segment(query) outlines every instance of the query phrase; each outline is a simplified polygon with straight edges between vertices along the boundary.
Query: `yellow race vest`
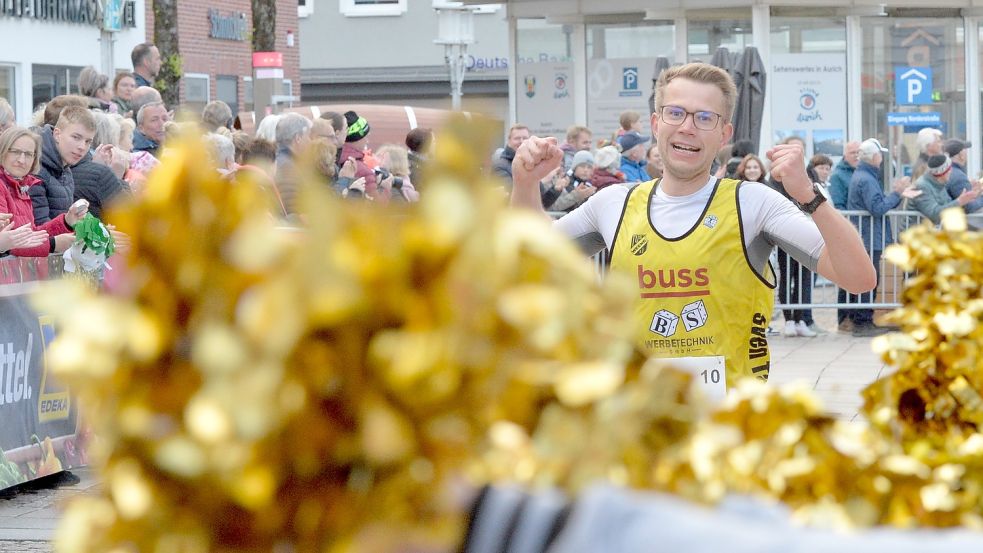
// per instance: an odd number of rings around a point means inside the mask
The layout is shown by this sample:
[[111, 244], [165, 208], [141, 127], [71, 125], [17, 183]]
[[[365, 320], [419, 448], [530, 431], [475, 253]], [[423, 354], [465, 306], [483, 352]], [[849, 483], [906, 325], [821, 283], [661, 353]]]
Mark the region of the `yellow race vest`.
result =
[[677, 239], [662, 237], [650, 220], [650, 202], [654, 199], [657, 181], [644, 182], [629, 193], [615, 237], [611, 257], [611, 270], [629, 274], [637, 285], [639, 297], [635, 305], [634, 318], [638, 343], [651, 357], [672, 358], [696, 374], [697, 382], [724, 394], [723, 370], [726, 377], [726, 386], [731, 387], [741, 378], [749, 376], [767, 380], [770, 362], [766, 334], [774, 302], [775, 272], [766, 260], [763, 267], [752, 268], [744, 246], [737, 197], [740, 181], [724, 179], [717, 182], [705, 209], [692, 228]]

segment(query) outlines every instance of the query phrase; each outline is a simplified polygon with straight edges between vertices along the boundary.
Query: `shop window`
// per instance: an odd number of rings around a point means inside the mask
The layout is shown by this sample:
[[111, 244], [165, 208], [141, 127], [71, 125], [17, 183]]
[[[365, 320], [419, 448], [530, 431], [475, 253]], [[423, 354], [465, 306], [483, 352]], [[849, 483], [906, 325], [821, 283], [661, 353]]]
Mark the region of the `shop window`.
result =
[[77, 82], [81, 67], [37, 64], [32, 64], [32, 108], [36, 109], [39, 106], [60, 95], [78, 92]]
[[242, 79], [243, 93], [244, 109], [248, 111], [253, 111], [253, 95], [252, 76], [244, 76]]
[[676, 60], [680, 62], [687, 61], [691, 62], [700, 61], [709, 63], [719, 48], [726, 48], [734, 59], [742, 53], [745, 47], [753, 45], [752, 36], [752, 28], [749, 11], [746, 16], [740, 15], [724, 19], [700, 19], [695, 15], [687, 21], [688, 60]]
[[298, 17], [301, 18], [309, 17], [314, 11], [314, 6], [315, 0], [298, 0]]
[[[906, 172], [906, 166], [912, 166], [919, 153], [915, 140], [918, 130], [927, 126], [939, 128], [944, 136], [966, 138], [965, 67], [964, 29], [962, 19], [953, 17], [863, 17], [862, 22], [862, 70], [861, 81], [863, 112], [862, 117], [863, 137], [877, 137], [884, 144], [893, 143], [892, 160], [901, 172]], [[918, 89], [922, 92], [908, 97], [896, 90], [896, 69], [913, 67], [928, 69]], [[919, 124], [888, 126], [886, 115], [891, 112], [919, 112]]]
[[183, 107], [192, 112], [199, 113], [210, 100], [209, 88], [210, 84], [210, 76], [206, 74], [202, 74], [186, 73], [182, 80], [184, 84], [184, 100]]
[[339, 0], [339, 6], [340, 12], [347, 17], [380, 16], [397, 16], [401, 15], [407, 11], [407, 0]]
[[645, 22], [617, 24], [588, 24], [586, 30], [587, 76], [587, 125], [594, 133], [596, 141], [602, 138], [612, 139], [620, 127], [619, 120], [621, 112], [630, 110], [638, 112], [642, 117], [644, 133], [648, 133], [647, 124], [652, 108], [650, 104], [653, 94], [653, 80], [657, 66], [668, 67], [675, 61], [675, 29], [672, 21], [649, 21]]
[[528, 126], [533, 135], [564, 137], [567, 127], [574, 121], [574, 54], [571, 50], [573, 26], [549, 23], [544, 19], [518, 19], [517, 23], [516, 40], [517, 61], [516, 68], [516, 114], [517, 122]]
[[15, 66], [4, 65], [0, 65], [0, 97], [6, 99], [13, 109], [15, 116], [17, 112], [16, 103]]
[[216, 79], [216, 99], [225, 102], [232, 110], [233, 118], [237, 115], [239, 110], [238, 93], [238, 77], [234, 76], [218, 76]]

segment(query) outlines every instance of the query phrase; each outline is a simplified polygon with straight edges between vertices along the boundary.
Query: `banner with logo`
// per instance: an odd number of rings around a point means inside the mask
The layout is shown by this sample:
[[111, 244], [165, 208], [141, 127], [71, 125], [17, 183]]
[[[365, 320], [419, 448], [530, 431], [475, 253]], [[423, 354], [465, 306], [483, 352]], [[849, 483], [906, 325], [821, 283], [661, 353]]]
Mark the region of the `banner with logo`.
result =
[[651, 93], [656, 58], [652, 57], [642, 58], [598, 59], [588, 61], [587, 103], [588, 117], [587, 125], [593, 132], [596, 138], [609, 137], [615, 134], [620, 127], [619, 119], [621, 113], [627, 110], [634, 110], [641, 114], [643, 121], [647, 121], [649, 116], [648, 98]]
[[568, 62], [546, 62], [542, 63], [523, 63], [517, 66], [517, 123], [527, 125], [534, 136], [555, 136], [562, 141], [565, 137], [566, 130], [573, 122], [575, 109], [574, 104], [572, 80], [573, 76], [573, 64]]
[[20, 292], [26, 288], [23, 284], [0, 284], [0, 422], [0, 490], [26, 481], [87, 464], [86, 444], [90, 437], [88, 430], [79, 428], [77, 405], [67, 389], [50, 374], [45, 363], [45, 352], [55, 334], [50, 318], [38, 314], [31, 308], [28, 295]]
[[[835, 159], [842, 156], [847, 126], [846, 73], [846, 55], [833, 53], [811, 54], [773, 54], [771, 72], [768, 78], [771, 85], [772, 143], [777, 143], [792, 135], [799, 136], [805, 141], [807, 158], [816, 153], [825, 154]], [[768, 137], [762, 137], [762, 142], [766, 143]]]

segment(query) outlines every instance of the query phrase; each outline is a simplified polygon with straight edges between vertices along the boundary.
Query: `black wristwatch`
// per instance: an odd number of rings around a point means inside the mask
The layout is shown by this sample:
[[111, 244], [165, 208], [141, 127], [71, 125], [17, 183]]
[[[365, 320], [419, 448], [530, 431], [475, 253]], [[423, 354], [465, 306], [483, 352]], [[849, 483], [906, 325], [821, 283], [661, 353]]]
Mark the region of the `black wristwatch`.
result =
[[797, 202], [799, 208], [806, 214], [813, 214], [821, 204], [827, 201], [826, 196], [821, 191], [818, 185], [814, 183], [813, 185], [813, 189], [815, 196], [810, 202], [803, 204]]

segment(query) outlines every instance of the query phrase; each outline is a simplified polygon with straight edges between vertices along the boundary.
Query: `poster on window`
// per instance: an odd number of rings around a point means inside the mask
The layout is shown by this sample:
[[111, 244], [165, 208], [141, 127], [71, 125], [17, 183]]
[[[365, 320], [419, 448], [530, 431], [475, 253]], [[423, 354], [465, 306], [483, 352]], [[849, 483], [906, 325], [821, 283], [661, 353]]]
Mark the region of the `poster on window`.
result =
[[828, 155], [836, 162], [842, 155], [847, 129], [846, 70], [845, 53], [793, 53], [789, 54], [773, 54], [771, 72], [767, 77], [771, 84], [772, 144], [778, 143], [790, 136], [799, 136], [805, 140], [807, 158], [817, 153]]
[[573, 124], [574, 114], [573, 83], [573, 63], [563, 63], [545, 62], [543, 63], [525, 63], [517, 65], [517, 85], [516, 96], [517, 122], [529, 127], [531, 134], [538, 136], [554, 136], [563, 142], [567, 127]]
[[[587, 87], [588, 120], [587, 125], [593, 132], [595, 139], [608, 138], [615, 134], [620, 127], [619, 120], [621, 112], [633, 110], [641, 114], [643, 122], [649, 121], [649, 97], [652, 92], [652, 79], [655, 69], [655, 57], [641, 58], [597, 59], [588, 61], [587, 72], [588, 76]], [[649, 125], [645, 124], [645, 134], [649, 133]]]

